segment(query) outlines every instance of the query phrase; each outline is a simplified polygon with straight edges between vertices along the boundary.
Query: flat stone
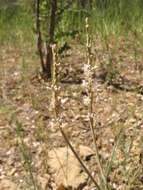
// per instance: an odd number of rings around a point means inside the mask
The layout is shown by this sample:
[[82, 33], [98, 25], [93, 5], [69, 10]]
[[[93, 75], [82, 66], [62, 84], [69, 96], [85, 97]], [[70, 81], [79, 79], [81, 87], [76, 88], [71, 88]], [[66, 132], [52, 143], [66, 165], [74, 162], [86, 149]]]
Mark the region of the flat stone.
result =
[[18, 189], [17, 185], [9, 180], [5, 179], [1, 179], [3, 180], [0, 180], [0, 190], [18, 190]]
[[61, 148], [57, 148], [49, 152], [49, 159], [48, 163], [52, 173], [54, 173], [55, 179], [57, 184], [62, 184], [66, 187], [69, 187], [78, 188], [85, 184], [88, 178], [87, 174], [83, 172], [82, 168], [77, 160], [69, 148], [67, 150], [67, 147], [63, 147]]

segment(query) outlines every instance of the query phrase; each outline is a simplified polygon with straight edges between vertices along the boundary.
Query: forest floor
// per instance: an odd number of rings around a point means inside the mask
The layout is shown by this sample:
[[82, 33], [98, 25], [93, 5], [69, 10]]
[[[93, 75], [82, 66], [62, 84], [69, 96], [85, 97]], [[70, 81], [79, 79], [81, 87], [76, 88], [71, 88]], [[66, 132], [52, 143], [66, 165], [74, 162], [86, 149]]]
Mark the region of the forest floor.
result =
[[[50, 88], [50, 82], [44, 82], [38, 73], [36, 76], [36, 69], [39, 64], [39, 59], [33, 59], [30, 55], [30, 51], [27, 47], [26, 57], [23, 57], [21, 51], [17, 48], [1, 47], [0, 58], [1, 56], [1, 72], [0, 107], [0, 190], [7, 190], [22, 189], [27, 190], [31, 189], [32, 184], [41, 183], [42, 190], [47, 189], [62, 190], [66, 189], [61, 185], [73, 186], [74, 189], [89, 190], [96, 189], [88, 177], [77, 162], [67, 146], [60, 132], [54, 127], [53, 120], [53, 112], [50, 105], [52, 96]], [[97, 143], [102, 160], [103, 168], [106, 170], [109, 160], [111, 159], [112, 151], [116, 149], [116, 154], [108, 180], [116, 190], [122, 190], [126, 189], [139, 190], [143, 189], [142, 159], [143, 151], [143, 72], [143, 49], [138, 45], [135, 47], [134, 41], [121, 38], [117, 43], [111, 41], [108, 46], [112, 53], [112, 66], [106, 67], [106, 65], [109, 61], [109, 55], [103, 43], [97, 39], [96, 42], [96, 48], [92, 50], [95, 55], [98, 68], [93, 78], [94, 81], [93, 86], [95, 92], [94, 97], [94, 111], [95, 129], [97, 137]], [[97, 166], [94, 151], [92, 137], [87, 117], [88, 113], [88, 108], [84, 103], [84, 99], [86, 95], [86, 90], [82, 86], [82, 80], [84, 79], [83, 66], [86, 60], [84, 47], [74, 42], [70, 48], [61, 59], [61, 69], [59, 85], [61, 87], [60, 94], [62, 98], [63, 106], [62, 114], [63, 122], [68, 126], [66, 130], [69, 138], [75, 148], [88, 167], [92, 174], [99, 183]], [[111, 73], [107, 78], [107, 71]]]

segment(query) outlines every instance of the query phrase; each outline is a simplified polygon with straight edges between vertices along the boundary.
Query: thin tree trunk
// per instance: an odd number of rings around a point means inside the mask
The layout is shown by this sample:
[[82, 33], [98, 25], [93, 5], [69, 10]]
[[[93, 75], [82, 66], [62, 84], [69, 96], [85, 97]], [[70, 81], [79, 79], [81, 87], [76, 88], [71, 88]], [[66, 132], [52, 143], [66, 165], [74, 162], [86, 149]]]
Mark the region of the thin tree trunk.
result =
[[55, 27], [55, 22], [57, 7], [57, 0], [51, 0], [50, 3], [51, 3], [50, 8], [51, 6], [50, 17], [49, 32], [49, 40], [47, 44], [47, 50], [46, 65], [46, 69], [48, 76], [48, 78], [51, 78], [51, 75], [52, 71], [51, 73], [53, 63], [52, 62], [52, 52], [51, 45], [53, 42]]
[[37, 47], [39, 52], [41, 65], [43, 73], [47, 70], [46, 69], [44, 63], [44, 59], [42, 49], [42, 40], [40, 26], [40, 0], [36, 0], [36, 31], [38, 36], [37, 39], [38, 37], [37, 42]]

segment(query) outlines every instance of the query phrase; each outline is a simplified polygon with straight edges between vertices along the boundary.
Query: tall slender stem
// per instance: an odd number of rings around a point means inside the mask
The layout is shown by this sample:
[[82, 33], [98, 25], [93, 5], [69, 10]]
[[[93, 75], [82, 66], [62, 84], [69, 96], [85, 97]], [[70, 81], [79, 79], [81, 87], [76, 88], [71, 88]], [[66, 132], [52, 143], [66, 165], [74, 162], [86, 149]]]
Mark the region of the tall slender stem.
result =
[[98, 148], [97, 146], [96, 139], [96, 135], [94, 129], [93, 111], [93, 97], [92, 80], [92, 61], [91, 46], [91, 42], [89, 34], [89, 29], [88, 18], [86, 18], [86, 35], [87, 41], [86, 45], [87, 51], [87, 62], [89, 71], [90, 75], [89, 73], [88, 84], [88, 88], [89, 104], [89, 122], [91, 131], [94, 144], [96, 159], [98, 167], [100, 174], [105, 186], [105, 189], [108, 190], [108, 186], [106, 178], [104, 174], [102, 166], [100, 161]]
[[94, 183], [98, 190], [102, 190], [101, 189], [97, 183], [96, 181], [91, 174], [91, 173], [85, 165], [74, 148], [70, 142], [66, 134], [62, 128], [61, 125], [59, 117], [58, 106], [59, 106], [58, 104], [57, 89], [58, 89], [57, 82], [57, 67], [58, 61], [57, 52], [57, 48], [55, 44], [53, 45], [52, 46], [53, 62], [53, 71], [52, 80], [53, 94], [54, 110], [54, 117], [56, 118], [54, 118], [57, 125], [65, 141], [70, 148], [72, 152], [78, 161], [93, 183]]

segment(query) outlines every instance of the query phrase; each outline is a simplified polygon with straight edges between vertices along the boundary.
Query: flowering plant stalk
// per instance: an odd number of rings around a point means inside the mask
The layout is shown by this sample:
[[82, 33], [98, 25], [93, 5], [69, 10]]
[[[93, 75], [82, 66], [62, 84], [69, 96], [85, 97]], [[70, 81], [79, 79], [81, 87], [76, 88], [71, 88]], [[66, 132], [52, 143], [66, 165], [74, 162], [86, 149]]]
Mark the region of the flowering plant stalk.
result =
[[94, 183], [98, 190], [102, 190], [101, 189], [94, 178], [93, 177], [88, 169], [80, 158], [78, 154], [70, 142], [67, 135], [66, 134], [62, 127], [61, 119], [60, 118], [59, 109], [60, 105], [58, 99], [58, 92], [57, 75], [57, 67], [58, 63], [57, 48], [55, 44], [53, 45], [52, 46], [53, 63], [52, 80], [52, 92], [53, 104], [54, 114], [54, 118], [56, 125], [59, 129], [65, 141], [70, 148], [72, 152], [76, 158], [79, 162], [81, 166], [82, 166], [84, 170], [90, 178], [93, 183]]
[[87, 66], [83, 66], [87, 68], [86, 75], [87, 88], [88, 100], [88, 117], [91, 131], [94, 144], [95, 154], [96, 155], [96, 159], [99, 171], [102, 179], [104, 183], [105, 189], [108, 190], [108, 186], [106, 178], [104, 174], [102, 166], [100, 161], [98, 148], [97, 146], [96, 139], [96, 135], [94, 129], [94, 122], [93, 115], [94, 117], [93, 106], [93, 89], [92, 72], [93, 68], [92, 61], [93, 63], [92, 59], [91, 46], [91, 42], [89, 34], [89, 29], [88, 18], [86, 18], [86, 46], [87, 62]]

